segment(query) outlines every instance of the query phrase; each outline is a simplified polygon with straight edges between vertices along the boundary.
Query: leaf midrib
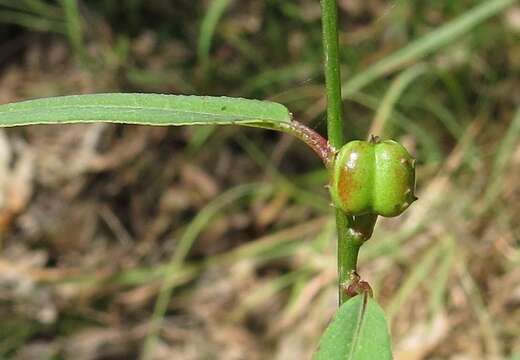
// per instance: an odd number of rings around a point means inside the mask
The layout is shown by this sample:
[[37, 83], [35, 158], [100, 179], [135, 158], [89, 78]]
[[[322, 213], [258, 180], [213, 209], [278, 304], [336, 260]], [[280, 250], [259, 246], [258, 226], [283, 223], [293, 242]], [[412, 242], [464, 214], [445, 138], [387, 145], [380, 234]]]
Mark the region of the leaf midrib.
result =
[[357, 351], [357, 347], [359, 342], [360, 336], [364, 322], [366, 318], [365, 313], [366, 315], [366, 309], [368, 305], [368, 300], [366, 292], [361, 300], [361, 304], [356, 323], [356, 329], [355, 327], [354, 335], [351, 348], [346, 360], [356, 360], [354, 357]]

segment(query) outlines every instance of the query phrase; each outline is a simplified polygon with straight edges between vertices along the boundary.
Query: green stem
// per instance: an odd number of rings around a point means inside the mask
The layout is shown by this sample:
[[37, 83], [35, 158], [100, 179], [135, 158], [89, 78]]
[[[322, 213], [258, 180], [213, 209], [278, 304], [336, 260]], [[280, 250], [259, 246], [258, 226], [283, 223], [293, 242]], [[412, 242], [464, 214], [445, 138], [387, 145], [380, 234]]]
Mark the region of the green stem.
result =
[[323, 44], [326, 87], [327, 107], [327, 121], [328, 139], [331, 145], [336, 148], [340, 148], [344, 143], [342, 113], [341, 78], [339, 60], [338, 27], [338, 13], [336, 0], [321, 0], [322, 22], [322, 38]]
[[[339, 59], [338, 28], [338, 9], [336, 0], [321, 0], [322, 22], [322, 37], [324, 53], [324, 60], [326, 87], [327, 107], [327, 117], [328, 139], [330, 144], [333, 148], [338, 149], [344, 144], [344, 140], [342, 112], [341, 77]], [[356, 271], [359, 250], [362, 243], [355, 229], [355, 219], [346, 215], [340, 210], [336, 209], [336, 220], [338, 240], [338, 288], [340, 305], [348, 299], [349, 295], [344, 289]]]
[[349, 299], [349, 295], [345, 290], [357, 268], [358, 255], [362, 242], [358, 241], [350, 230], [352, 218], [345, 215], [340, 209], [336, 209], [336, 222], [338, 243], [337, 248], [338, 276], [338, 285], [339, 301], [340, 305]]

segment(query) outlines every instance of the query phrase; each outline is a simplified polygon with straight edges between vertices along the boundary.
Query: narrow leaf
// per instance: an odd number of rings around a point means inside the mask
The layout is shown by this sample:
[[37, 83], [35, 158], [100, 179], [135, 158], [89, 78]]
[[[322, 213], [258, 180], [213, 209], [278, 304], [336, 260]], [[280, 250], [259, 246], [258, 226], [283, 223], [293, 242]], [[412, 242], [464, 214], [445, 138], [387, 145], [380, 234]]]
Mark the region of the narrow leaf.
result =
[[222, 125], [233, 124], [272, 128], [282, 128], [291, 122], [291, 115], [286, 107], [280, 104], [271, 102], [238, 98], [195, 96], [148, 94], [131, 94], [115, 93], [113, 94], [97, 94], [56, 97], [24, 101], [10, 104], [0, 105], [0, 126], [4, 127], [37, 124], [52, 124], [98, 122], [105, 122], [164, 126], [193, 125]]
[[333, 320], [322, 336], [319, 347], [314, 356], [314, 360], [371, 360], [376, 359], [381, 360], [392, 359], [390, 340], [388, 329], [383, 310], [379, 306], [376, 301], [366, 295], [354, 297], [343, 304], [338, 310]]
[[232, 0], [215, 0], [210, 2], [206, 13], [201, 24], [197, 51], [199, 63], [206, 67], [209, 62], [209, 57], [211, 45], [218, 22], [224, 14], [227, 8], [232, 4]]
[[465, 11], [462, 15], [419, 38], [411, 42], [405, 47], [400, 49], [371, 66], [364, 71], [354, 76], [342, 86], [342, 93], [343, 98], [348, 98], [375, 80], [400, 68], [414, 61], [416, 61], [449, 44], [463, 35], [467, 34], [471, 29], [489, 18], [498, 14], [506, 8], [514, 4], [518, 0], [484, 0], [474, 7]]

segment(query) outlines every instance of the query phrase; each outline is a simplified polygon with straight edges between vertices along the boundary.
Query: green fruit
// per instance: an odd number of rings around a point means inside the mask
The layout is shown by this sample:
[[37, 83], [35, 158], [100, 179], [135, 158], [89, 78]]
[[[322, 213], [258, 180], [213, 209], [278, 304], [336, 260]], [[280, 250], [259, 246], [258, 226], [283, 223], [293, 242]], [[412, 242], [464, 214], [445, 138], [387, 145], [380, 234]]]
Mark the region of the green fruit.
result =
[[341, 209], [348, 215], [355, 216], [367, 214], [375, 214], [387, 217], [399, 216], [411, 203], [417, 199], [414, 194], [415, 182], [415, 161], [403, 146], [392, 140], [379, 141], [376, 137], [368, 141], [353, 141], [344, 145], [335, 157], [332, 169], [330, 190], [334, 204]]

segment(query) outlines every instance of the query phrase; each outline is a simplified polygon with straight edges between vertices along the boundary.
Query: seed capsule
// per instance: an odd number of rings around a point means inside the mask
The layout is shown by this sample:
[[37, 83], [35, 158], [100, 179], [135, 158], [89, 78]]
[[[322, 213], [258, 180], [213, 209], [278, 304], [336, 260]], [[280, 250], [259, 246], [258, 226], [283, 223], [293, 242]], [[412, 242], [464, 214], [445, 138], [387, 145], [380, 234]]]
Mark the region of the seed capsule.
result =
[[343, 146], [336, 156], [332, 168], [330, 192], [335, 205], [343, 210], [347, 215], [356, 216], [366, 214], [375, 214], [387, 217], [399, 216], [416, 198], [414, 194], [415, 182], [415, 161], [403, 146], [392, 140], [380, 141], [376, 138], [369, 141], [352, 141]]

